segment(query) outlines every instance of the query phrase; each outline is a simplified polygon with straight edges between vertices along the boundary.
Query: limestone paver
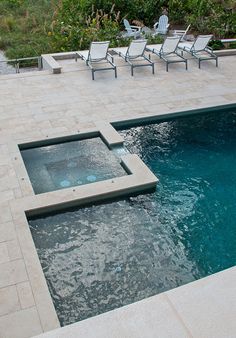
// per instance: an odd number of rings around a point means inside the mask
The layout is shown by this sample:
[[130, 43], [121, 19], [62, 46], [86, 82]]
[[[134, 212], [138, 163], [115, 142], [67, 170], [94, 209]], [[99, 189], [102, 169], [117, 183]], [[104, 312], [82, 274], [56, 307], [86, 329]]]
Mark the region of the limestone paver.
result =
[[[0, 338], [27, 338], [58, 327], [59, 323], [54, 309], [26, 220], [24, 211], [44, 203], [52, 204], [57, 201], [70, 200], [71, 191], [48, 194], [36, 198], [19, 152], [18, 144], [70, 135], [96, 128], [105, 122], [107, 139], [115, 138], [115, 143], [122, 142], [121, 138], [115, 135], [110, 123], [153, 116], [157, 116], [202, 108], [236, 103], [236, 56], [220, 58], [218, 69], [210, 62], [206, 62], [199, 71], [196, 61], [190, 60], [188, 71], [174, 64], [167, 73], [163, 62], [155, 58], [155, 76], [147, 68], [135, 69], [134, 77], [130, 77], [130, 70], [122, 60], [116, 58], [118, 69], [118, 78], [107, 72], [98, 72], [95, 82], [91, 80], [91, 73], [83, 62], [59, 61], [63, 68], [62, 74], [54, 75], [47, 71], [0, 76], [0, 292], [2, 296], [0, 304]], [[157, 337], [156, 332], [160, 332], [160, 337], [181, 337], [190, 336], [199, 337], [222, 336], [231, 337], [236, 336], [236, 329], [233, 321], [228, 322], [234, 312], [236, 276], [233, 270], [220, 273], [221, 277], [213, 276], [206, 285], [204, 280], [182, 287], [164, 296], [151, 299], [110, 313], [76, 324], [64, 335], [64, 329], [52, 337], [70, 337], [78, 337], [76, 329], [85, 337], [94, 337], [94, 330], [103, 337], [130, 337]], [[205, 310], [209, 307], [211, 312], [209, 317], [212, 324], [208, 324]], [[76, 186], [74, 195], [80, 197], [80, 192]], [[217, 332], [213, 331], [213, 324], [217, 326]], [[201, 324], [195, 319], [199, 316]], [[195, 306], [197, 298], [200, 304]]]
[[0, 272], [1, 270], [0, 279], [0, 288], [3, 287], [10, 285], [13, 285], [20, 282], [25, 281], [28, 279], [26, 271], [24, 262], [21, 258], [17, 260], [8, 262], [0, 264]]
[[1, 223], [0, 221], [0, 243], [6, 241], [12, 240], [16, 238], [15, 227], [14, 223], [12, 222], [5, 222]]
[[30, 284], [27, 280], [27, 282], [25, 282], [17, 284], [17, 290], [20, 302], [21, 308], [23, 309], [28, 308], [34, 306], [34, 300]]
[[34, 307], [31, 308], [15, 312], [5, 316], [0, 317], [0, 338], [14, 338], [16, 337], [21, 338], [28, 338], [38, 334], [42, 331], [40, 322], [36, 308]]
[[14, 260], [22, 258], [22, 255], [20, 246], [18, 240], [12, 240], [7, 242], [6, 242], [9, 258], [10, 260]]
[[[8, 202], [3, 202], [5, 203], [0, 203], [0, 224], [7, 222], [12, 220], [12, 217], [10, 207]], [[14, 194], [12, 191], [12, 198], [14, 198]], [[1, 242], [1, 238], [0, 240]]]
[[7, 314], [17, 311], [20, 309], [20, 305], [19, 300], [17, 294], [16, 286], [14, 284], [13, 286], [9, 286], [4, 288], [0, 288], [0, 317]]
[[0, 264], [3, 263], [8, 262], [10, 260], [7, 247], [7, 243], [6, 242], [2, 242], [1, 244], [0, 242]]
[[181, 317], [193, 336], [199, 338], [211, 337], [218, 338], [234, 338], [236, 335], [236, 287], [235, 283], [236, 279], [236, 268], [234, 267], [221, 273], [215, 274], [207, 278], [202, 279], [179, 288], [167, 292], [168, 297]]
[[168, 303], [164, 295], [160, 295], [155, 297], [151, 297], [142, 301], [121, 308], [115, 311], [112, 311], [78, 323], [36, 337], [39, 338], [75, 338], [79, 337], [88, 338], [140, 338], [146, 337], [175, 338], [179, 337], [184, 338], [192, 338], [188, 330], [178, 319], [175, 313]]

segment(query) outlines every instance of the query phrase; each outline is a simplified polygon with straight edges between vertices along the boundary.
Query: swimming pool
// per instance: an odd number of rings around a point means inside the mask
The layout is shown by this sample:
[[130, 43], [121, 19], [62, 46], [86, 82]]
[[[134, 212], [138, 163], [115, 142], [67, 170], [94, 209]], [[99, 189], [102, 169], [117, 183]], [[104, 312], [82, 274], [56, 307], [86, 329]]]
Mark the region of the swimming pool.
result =
[[116, 177], [127, 175], [118, 158], [104, 143], [100, 137], [93, 137], [95, 138], [85, 139], [48, 145], [35, 147], [21, 150], [21, 154], [23, 158], [31, 183], [36, 194], [67, 188], [80, 185], [87, 184]]
[[155, 124], [132, 128], [121, 132], [125, 139], [125, 145], [130, 151], [139, 155], [160, 180], [156, 192], [103, 204], [68, 210], [66, 212], [43, 216], [29, 220], [30, 228], [56, 309], [61, 325], [66, 325], [133, 302], [209, 275], [235, 265], [236, 261], [236, 210], [235, 206], [236, 188], [236, 113], [217, 113], [175, 119]]

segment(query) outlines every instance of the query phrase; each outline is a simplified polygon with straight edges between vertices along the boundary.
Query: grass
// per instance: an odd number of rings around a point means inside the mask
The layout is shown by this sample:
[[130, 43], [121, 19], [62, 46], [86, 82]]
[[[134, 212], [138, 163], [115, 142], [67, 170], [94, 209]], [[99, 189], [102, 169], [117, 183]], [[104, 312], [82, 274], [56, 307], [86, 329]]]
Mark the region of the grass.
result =
[[5, 50], [7, 57], [11, 59], [23, 57], [36, 56], [49, 52], [52, 50], [50, 35], [51, 26], [55, 10], [55, 6], [52, 0], [0, 0], [0, 49]]

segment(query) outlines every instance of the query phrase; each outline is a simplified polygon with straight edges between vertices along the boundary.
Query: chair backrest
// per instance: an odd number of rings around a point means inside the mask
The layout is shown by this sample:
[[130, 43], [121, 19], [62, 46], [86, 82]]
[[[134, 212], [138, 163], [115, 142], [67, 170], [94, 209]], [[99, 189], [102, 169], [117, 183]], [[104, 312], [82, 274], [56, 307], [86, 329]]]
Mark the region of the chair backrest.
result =
[[123, 20], [123, 21], [125, 28], [128, 33], [132, 33], [132, 29], [130, 25], [128, 20], [126, 19]]
[[187, 28], [184, 32], [182, 36], [181, 37], [181, 41], [184, 41], [186, 35], [190, 28], [191, 24], [189, 24]]
[[147, 40], [132, 40], [130, 44], [126, 53], [126, 57], [132, 59], [142, 56], [143, 56], [147, 44]]
[[191, 50], [194, 51], [200, 51], [204, 50], [207, 46], [210, 40], [212, 39], [213, 35], [199, 35], [195, 40], [192, 46]]
[[109, 41], [106, 41], [102, 42], [93, 42], [90, 44], [90, 48], [88, 56], [88, 59], [91, 61], [98, 61], [102, 60], [106, 58], [109, 45]]
[[180, 41], [181, 37], [179, 36], [174, 36], [172, 37], [167, 37], [163, 43], [160, 51], [161, 51], [162, 54], [167, 54], [174, 53], [176, 51], [178, 44]]
[[168, 26], [168, 17], [165, 15], [161, 15], [163, 16], [160, 16], [158, 23], [157, 32], [161, 33], [162, 34], [166, 34]]

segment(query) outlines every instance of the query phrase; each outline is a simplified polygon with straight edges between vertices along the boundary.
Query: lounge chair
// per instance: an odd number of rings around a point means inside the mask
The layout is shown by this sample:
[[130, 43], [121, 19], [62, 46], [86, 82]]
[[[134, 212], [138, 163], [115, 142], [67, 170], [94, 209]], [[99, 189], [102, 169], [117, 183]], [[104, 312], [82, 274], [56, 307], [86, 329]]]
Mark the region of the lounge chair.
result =
[[[133, 77], [133, 70], [135, 67], [150, 66], [152, 67], [152, 72], [154, 75], [154, 63], [149, 59], [145, 56], [145, 51], [147, 43], [147, 40], [132, 40], [129, 46], [130, 47], [118, 48], [114, 48], [113, 50], [127, 62], [130, 64], [131, 68], [131, 74]], [[140, 63], [140, 61], [145, 61], [145, 63]]]
[[185, 41], [186, 39], [187, 32], [189, 31], [191, 25], [187, 25], [189, 26], [185, 29], [187, 30], [174, 30], [173, 35], [176, 36], [180, 36], [181, 38], [180, 42], [181, 41]]
[[87, 51], [80, 51], [76, 52], [76, 55], [75, 60], [77, 61], [78, 57], [85, 61], [86, 63], [90, 68], [92, 72], [92, 78], [94, 81], [94, 73], [97, 71], [110, 70], [114, 70], [115, 74], [115, 77], [117, 77], [117, 70], [115, 65], [113, 62], [113, 57], [108, 53], [109, 41], [106, 41], [102, 42], [92, 42], [90, 45], [90, 49]]
[[129, 21], [126, 19], [123, 20], [123, 21], [125, 28], [126, 32], [124, 36], [127, 37], [134, 37], [135, 39], [139, 37], [140, 37], [141, 29], [142, 28], [138, 26], [130, 25]]
[[167, 37], [163, 43], [162, 45], [151, 45], [146, 47], [146, 51], [150, 51], [158, 56], [163, 60], [166, 62], [166, 71], [168, 71], [168, 67], [170, 63], [176, 63], [183, 62], [185, 63], [186, 71], [187, 69], [187, 59], [182, 56], [178, 51], [178, 45], [180, 41], [181, 37], [175, 36], [177, 37]]
[[164, 35], [167, 34], [168, 28], [169, 26], [168, 21], [168, 17], [166, 15], [162, 15], [161, 17], [160, 15], [159, 21], [154, 24], [154, 35], [160, 34]]
[[218, 67], [218, 57], [214, 54], [212, 49], [208, 46], [209, 41], [212, 39], [213, 35], [199, 35], [195, 40], [193, 43], [188, 42], [184, 42], [179, 44], [178, 47], [182, 52], [182, 56], [184, 51], [190, 53], [194, 58], [198, 59], [198, 64], [200, 69], [201, 61], [210, 60], [215, 60], [216, 62], [216, 67]]

